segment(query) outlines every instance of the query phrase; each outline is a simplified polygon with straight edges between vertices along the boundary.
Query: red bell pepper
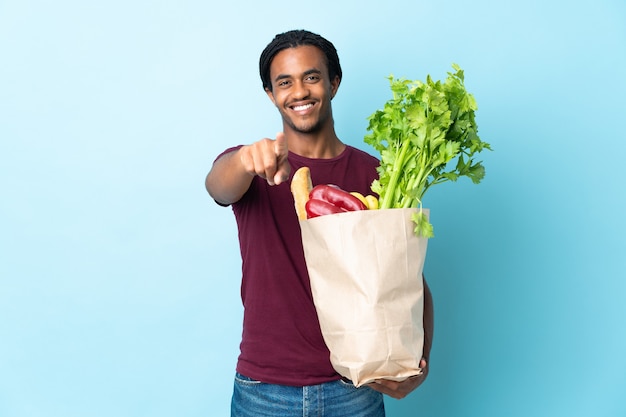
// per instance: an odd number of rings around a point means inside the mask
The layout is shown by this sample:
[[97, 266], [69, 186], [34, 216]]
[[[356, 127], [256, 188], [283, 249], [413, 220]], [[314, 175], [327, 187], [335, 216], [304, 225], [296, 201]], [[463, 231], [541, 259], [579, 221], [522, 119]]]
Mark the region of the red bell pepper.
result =
[[314, 186], [309, 195], [310, 199], [322, 200], [348, 211], [366, 210], [367, 208], [363, 202], [353, 195], [335, 185], [326, 185], [325, 184]]
[[305, 208], [307, 215], [309, 219], [325, 215], [346, 212], [346, 210], [332, 204], [326, 201], [318, 199], [310, 199], [305, 203]]

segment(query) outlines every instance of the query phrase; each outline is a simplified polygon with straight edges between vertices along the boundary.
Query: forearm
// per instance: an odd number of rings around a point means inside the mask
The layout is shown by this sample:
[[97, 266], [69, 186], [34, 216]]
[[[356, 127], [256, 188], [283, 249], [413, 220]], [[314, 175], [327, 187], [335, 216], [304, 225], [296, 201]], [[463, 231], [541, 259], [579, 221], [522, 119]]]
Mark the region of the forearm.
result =
[[205, 180], [205, 187], [213, 199], [222, 204], [231, 204], [239, 200], [248, 189], [254, 176], [248, 173], [241, 162], [240, 154], [241, 148], [231, 152], [220, 157], [213, 165]]

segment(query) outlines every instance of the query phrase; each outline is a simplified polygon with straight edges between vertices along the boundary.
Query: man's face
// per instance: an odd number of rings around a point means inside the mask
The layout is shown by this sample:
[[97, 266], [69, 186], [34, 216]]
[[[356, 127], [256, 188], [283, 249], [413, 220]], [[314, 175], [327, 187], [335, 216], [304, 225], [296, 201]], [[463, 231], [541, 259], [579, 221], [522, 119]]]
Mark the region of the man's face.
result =
[[272, 84], [272, 91], [266, 90], [269, 97], [278, 109], [287, 127], [298, 133], [312, 133], [320, 131], [327, 123], [332, 123], [331, 99], [335, 95], [340, 81], [338, 77], [330, 81], [325, 57], [322, 51], [316, 47], [307, 45], [283, 50], [276, 54], [271, 64], [270, 71], [270, 77]]

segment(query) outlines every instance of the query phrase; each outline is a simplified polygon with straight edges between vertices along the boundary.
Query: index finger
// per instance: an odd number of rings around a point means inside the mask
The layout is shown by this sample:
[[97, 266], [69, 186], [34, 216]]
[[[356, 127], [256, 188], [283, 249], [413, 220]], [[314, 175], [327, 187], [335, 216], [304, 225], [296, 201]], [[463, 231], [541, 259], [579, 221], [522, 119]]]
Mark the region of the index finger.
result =
[[285, 136], [284, 132], [278, 132], [274, 143], [274, 147], [275, 153], [279, 161], [281, 157], [287, 157], [288, 153], [288, 145], [286, 136]]
[[288, 160], [288, 146], [287, 139], [284, 132], [278, 132], [275, 139], [274, 144], [274, 149], [276, 156], [276, 160], [277, 170], [274, 176], [274, 184], [280, 184], [283, 182], [288, 180], [290, 172], [290, 168]]

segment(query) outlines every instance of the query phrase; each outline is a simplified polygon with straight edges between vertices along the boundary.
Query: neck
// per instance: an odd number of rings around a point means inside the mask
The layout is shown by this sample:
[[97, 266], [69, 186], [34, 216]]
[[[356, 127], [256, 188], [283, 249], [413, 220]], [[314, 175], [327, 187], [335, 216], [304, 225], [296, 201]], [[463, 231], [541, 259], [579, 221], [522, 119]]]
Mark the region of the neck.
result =
[[302, 156], [313, 159], [328, 159], [336, 157], [342, 153], [346, 146], [337, 136], [333, 129], [331, 132], [305, 133], [293, 132], [284, 132], [287, 136], [289, 151]]

